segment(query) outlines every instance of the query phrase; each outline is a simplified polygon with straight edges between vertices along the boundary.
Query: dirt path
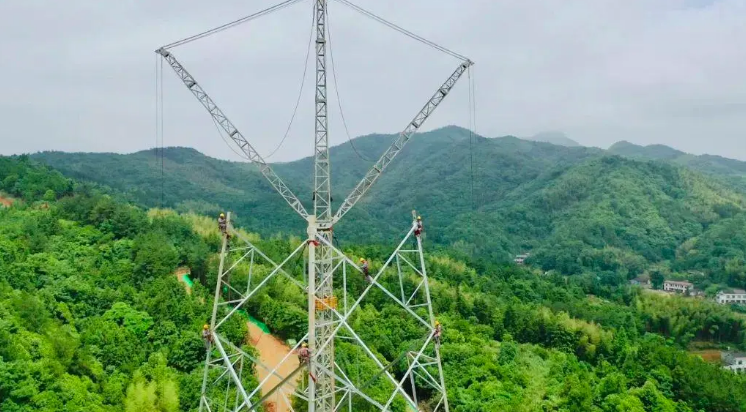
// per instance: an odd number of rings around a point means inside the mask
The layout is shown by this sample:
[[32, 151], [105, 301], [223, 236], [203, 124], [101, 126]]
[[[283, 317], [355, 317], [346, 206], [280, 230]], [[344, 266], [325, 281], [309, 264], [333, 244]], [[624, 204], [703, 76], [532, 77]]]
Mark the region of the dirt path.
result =
[[[271, 370], [274, 369], [291, 350], [288, 346], [274, 336], [265, 333], [256, 325], [250, 322], [247, 322], [251, 338], [251, 344], [256, 348], [259, 353], [261, 362]], [[298, 359], [295, 354], [291, 354], [285, 362], [278, 368], [277, 373], [283, 377], [288, 375], [294, 371], [299, 365]], [[270, 398], [268, 402], [273, 402], [275, 407], [274, 411], [279, 412], [288, 412], [292, 409], [288, 408], [283, 397], [278, 389]], [[269, 391], [282, 380], [273, 374], [262, 387], [263, 392]], [[256, 370], [258, 379], [261, 383], [269, 374], [269, 372], [257, 364]], [[294, 384], [292, 385], [286, 385], [281, 391], [288, 395], [293, 391]]]
[[13, 199], [6, 197], [2, 197], [4, 196], [0, 195], [0, 205], [4, 206], [5, 207], [11, 207], [13, 204]]
[[707, 350], [702, 350], [690, 351], [689, 353], [693, 355], [697, 355], [702, 357], [704, 361], [711, 363], [720, 363], [721, 359], [721, 350], [715, 349], [709, 349]]

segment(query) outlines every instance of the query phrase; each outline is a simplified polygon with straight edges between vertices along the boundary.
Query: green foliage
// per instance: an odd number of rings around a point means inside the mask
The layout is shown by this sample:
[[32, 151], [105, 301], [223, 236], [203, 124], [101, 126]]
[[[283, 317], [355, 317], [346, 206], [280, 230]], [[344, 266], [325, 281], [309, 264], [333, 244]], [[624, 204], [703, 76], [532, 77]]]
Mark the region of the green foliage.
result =
[[[714, 283], [746, 288], [745, 224], [746, 184], [734, 185], [712, 176], [746, 179], [746, 163], [720, 158], [686, 156], [667, 147], [638, 148], [618, 144], [611, 152], [643, 160], [632, 160], [610, 155], [598, 149], [560, 146], [508, 137], [490, 139], [471, 137], [468, 131], [454, 126], [416, 135], [366, 197], [335, 229], [335, 238], [343, 244], [375, 244], [391, 240], [414, 208], [424, 216], [428, 248], [436, 245], [491, 260], [510, 261], [516, 253], [533, 252], [529, 262], [547, 271], [554, 270], [564, 274], [599, 273], [608, 285], [617, 285], [653, 269], [685, 274], [693, 270], [707, 274], [703, 289]], [[33, 156], [73, 177], [112, 186], [140, 205], [155, 206], [163, 196], [165, 204], [180, 210], [214, 214], [224, 209], [234, 211], [236, 223], [266, 236], [279, 233], [304, 235], [303, 221], [294, 216], [251, 165], [215, 160], [186, 147], [165, 149], [164, 193], [160, 193], [161, 170], [152, 150], [128, 155], [44, 152]], [[347, 144], [330, 149], [336, 166], [333, 198], [339, 203], [369, 168]], [[273, 166], [304, 202], [311, 199], [310, 158]], [[368, 158], [378, 158], [395, 136], [371, 135], [357, 138], [355, 147]], [[679, 167], [683, 165], [707, 174], [708, 178]]]
[[[564, 163], [562, 170], [545, 174], [528, 154], [522, 159], [537, 166], [519, 183], [503, 186], [504, 212], [485, 214], [484, 233], [493, 233], [501, 251], [514, 247], [499, 234], [526, 233], [520, 246], [535, 246], [534, 262], [556, 271], [542, 275], [511, 265], [499, 265], [484, 252], [468, 258], [454, 251], [430, 253], [427, 258], [433, 304], [444, 327], [442, 353], [450, 403], [453, 411], [704, 411], [733, 412], [746, 409], [746, 379], [687, 354], [684, 347], [696, 338], [743, 347], [743, 320], [727, 308], [692, 299], [659, 297], [620, 285], [630, 275], [656, 269], [669, 272], [684, 249], [680, 245], [696, 237], [687, 250], [701, 250], [710, 230], [714, 239], [728, 234], [723, 219], [737, 219], [742, 212], [713, 206], [729, 203], [740, 209], [732, 193], [713, 190], [697, 177], [674, 168], [619, 159], [592, 159], [573, 165], [572, 150], [557, 154], [542, 153], [544, 163]], [[47, 208], [22, 206], [0, 211], [0, 410], [17, 411], [89, 410], [94, 411], [192, 411], [198, 406], [204, 348], [198, 334], [211, 305], [209, 289], [214, 288], [216, 236], [192, 225], [195, 218], [166, 213], [152, 215], [82, 186], [77, 185]], [[386, 295], [375, 290], [350, 322], [381, 362], [391, 361], [423, 336]], [[299, 337], [306, 331], [302, 318], [306, 303], [300, 291], [280, 276], [246, 309], [282, 337]], [[387, 396], [388, 384], [377, 376], [373, 360], [357, 346], [342, 342], [336, 348], [340, 361], [356, 383], [369, 382], [367, 392], [377, 399]], [[258, 246], [276, 262], [299, 244], [297, 240], [257, 239]], [[196, 265], [203, 273], [189, 296], [171, 271], [179, 265]], [[348, 255], [369, 257], [374, 270], [391, 249], [370, 244], [357, 247], [344, 243]], [[225, 325], [226, 337], [238, 345], [246, 343], [246, 324], [238, 316]], [[506, 138], [500, 143], [513, 154], [546, 150], [540, 145]], [[393, 364], [389, 371], [400, 379], [407, 368], [405, 361]], [[426, 411], [435, 401], [426, 390], [418, 396]], [[363, 290], [364, 280], [351, 278], [351, 289]], [[254, 277], [267, 276], [268, 267], [258, 265]], [[297, 262], [286, 269], [297, 275], [303, 262]], [[722, 269], [738, 273], [738, 264], [728, 263]], [[410, 207], [407, 203], [388, 206], [389, 211]], [[448, 243], [447, 237], [436, 233], [430, 239]], [[354, 410], [369, 410], [359, 398]], [[37, 167], [15, 159], [21, 169]], [[246, 385], [254, 387], [256, 379], [246, 376]], [[405, 410], [400, 399], [391, 409]], [[31, 191], [43, 197], [47, 188]], [[247, 276], [239, 267], [234, 276]], [[580, 276], [561, 276], [563, 270]], [[614, 188], [604, 194], [600, 187]]]

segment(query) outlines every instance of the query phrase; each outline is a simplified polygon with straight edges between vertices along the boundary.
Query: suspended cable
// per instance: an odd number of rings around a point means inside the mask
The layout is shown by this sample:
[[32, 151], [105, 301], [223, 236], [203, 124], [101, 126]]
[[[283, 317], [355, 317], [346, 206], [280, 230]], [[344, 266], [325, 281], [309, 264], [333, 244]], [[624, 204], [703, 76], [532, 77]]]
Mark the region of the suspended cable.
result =
[[367, 162], [372, 162], [374, 161], [362, 155], [355, 146], [351, 137], [341, 104], [341, 101], [338, 89], [338, 84], [332, 48], [332, 37], [329, 19], [328, 9], [326, 15], [327, 20], [326, 23], [328, 54], [329, 53], [332, 72], [332, 76], [334, 84], [334, 88], [341, 119], [346, 133], [347, 138], [353, 150], [359, 158]]
[[[472, 114], [471, 110], [473, 106], [473, 95], [471, 86], [469, 86], [469, 125], [468, 123], [469, 131], [469, 140], [470, 162], [470, 177], [471, 199], [471, 208], [474, 212], [474, 166], [473, 145], [474, 135], [472, 129]], [[467, 68], [467, 73], [469, 85], [471, 85], [471, 67]]]
[[255, 13], [203, 32], [180, 40], [169, 44], [162, 47], [162, 49], [169, 49], [177, 47], [203, 38], [220, 32], [255, 19], [266, 15], [301, 1], [303, 0], [288, 0], [270, 7]]
[[411, 38], [429, 46], [444, 53], [464, 61], [470, 60], [468, 58], [451, 50], [444, 47], [411, 32], [403, 28], [376, 15], [375, 14], [356, 5], [347, 0], [335, 0], [372, 19], [393, 29]]
[[163, 58], [160, 61], [159, 75], [160, 79], [159, 83], [160, 85], [160, 117], [161, 121], [160, 124], [161, 146], [161, 200], [160, 205], [162, 209], [164, 206], [164, 159], [165, 155], [164, 136], [164, 112], [163, 107], [164, 103], [163, 82]]
[[314, 34], [315, 22], [315, 5], [312, 13], [311, 28], [307, 50], [302, 78], [300, 88], [295, 106], [287, 128], [283, 137], [278, 145], [269, 155], [265, 156], [265, 160], [269, 159], [272, 156], [281, 148], [289, 134], [298, 110], [304, 88], [309, 63], [310, 51], [311, 51]]
[[160, 136], [160, 97], [159, 93], [160, 89], [159, 64], [161, 60], [156, 53], [155, 68], [155, 143], [154, 147], [155, 161], [156, 168], [158, 166], [159, 158]]
[[216, 129], [218, 134], [223, 141], [230, 150], [239, 157], [251, 162], [251, 160], [246, 154], [242, 152], [238, 152], [234, 149], [232, 144], [227, 140], [226, 139], [223, 134], [223, 131], [218, 124], [215, 119], [211, 117], [211, 119]]

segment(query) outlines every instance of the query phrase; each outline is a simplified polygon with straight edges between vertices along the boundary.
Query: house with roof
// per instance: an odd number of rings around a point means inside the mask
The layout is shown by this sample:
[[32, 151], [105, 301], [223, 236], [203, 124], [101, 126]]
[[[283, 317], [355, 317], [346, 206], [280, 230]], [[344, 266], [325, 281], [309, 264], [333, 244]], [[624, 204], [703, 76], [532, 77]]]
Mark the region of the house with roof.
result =
[[742, 373], [746, 372], [746, 353], [742, 352], [723, 351], [721, 354], [721, 360], [724, 366], [722, 367], [725, 369], [731, 370], [737, 373]]
[[524, 253], [526, 254], [522, 254], [516, 255], [516, 257], [514, 259], [514, 263], [515, 263], [519, 265], [523, 265], [530, 255], [530, 253]]
[[639, 286], [645, 289], [649, 289], [652, 288], [652, 284], [648, 275], [642, 275], [628, 281], [630, 284], [635, 286]]
[[715, 299], [718, 304], [746, 304], [746, 291], [741, 289], [731, 289], [718, 292]]
[[693, 290], [694, 286], [692, 283], [684, 281], [665, 280], [663, 286], [664, 291], [670, 292], [681, 293], [685, 293], [688, 289], [689, 291]]

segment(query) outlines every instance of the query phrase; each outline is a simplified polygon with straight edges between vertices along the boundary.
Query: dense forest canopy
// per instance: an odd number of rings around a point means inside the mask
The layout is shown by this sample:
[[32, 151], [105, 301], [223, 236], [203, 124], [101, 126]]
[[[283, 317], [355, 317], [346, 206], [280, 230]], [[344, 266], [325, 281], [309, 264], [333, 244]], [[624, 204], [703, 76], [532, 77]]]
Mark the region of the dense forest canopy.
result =
[[[746, 409], [746, 380], [684, 351], [694, 341], [743, 347], [746, 325], [740, 315], [708, 301], [645, 294], [617, 280], [637, 262], [644, 267], [648, 259], [690, 256], [693, 265], [710, 265], [696, 255], [721, 251], [723, 237], [735, 238], [724, 219], [742, 219], [738, 195], [677, 169], [613, 158], [592, 160], [581, 167], [608, 185], [623, 185], [626, 172], [651, 184], [627, 188], [646, 195], [625, 206], [645, 209], [645, 219], [664, 219], [654, 237], [605, 231], [618, 229], [601, 221], [586, 224], [598, 228], [587, 236], [616, 236], [620, 244], [585, 250], [577, 276], [562, 276], [561, 266], [553, 274], [502, 264], [487, 255], [470, 255], [455, 249], [430, 246], [427, 261], [435, 310], [445, 326], [442, 353], [449, 396], [453, 411], [741, 411]], [[4, 411], [192, 411], [198, 404], [204, 348], [198, 333], [209, 313], [219, 238], [211, 218], [166, 211], [153, 213], [120, 201], [89, 185], [78, 183], [24, 157], [0, 159], [0, 190], [17, 200], [11, 208], [0, 208], [0, 407]], [[407, 328], [397, 310], [383, 295], [373, 295], [353, 322], [378, 355], [390, 360], [408, 344]], [[306, 331], [299, 302], [278, 279], [248, 310], [282, 338], [296, 338]], [[539, 181], [536, 195], [524, 204], [537, 206], [549, 200], [558, 208], [590, 208], [597, 200], [593, 186], [582, 188], [583, 169], [560, 174], [565, 193]], [[391, 246], [347, 244], [342, 246], [349, 255], [369, 257], [374, 267], [390, 253]], [[263, 251], [277, 260], [297, 241], [265, 237], [258, 242]], [[196, 280], [192, 294], [187, 294], [172, 272], [181, 264], [190, 267]], [[236, 317], [228, 339], [246, 348], [246, 326]], [[340, 356], [354, 363], [359, 357], [353, 347], [339, 345]], [[662, 202], [673, 216], [655, 217], [656, 202]], [[655, 190], [667, 177], [681, 177], [680, 184]], [[612, 262], [625, 258], [618, 267], [594, 267], [595, 262]], [[360, 361], [361, 375], [373, 373], [370, 365]], [[617, 224], [635, 224], [630, 213]], [[670, 240], [688, 237], [685, 248]], [[718, 214], [715, 204], [733, 205]], [[396, 365], [392, 372], [401, 375], [406, 365]], [[601, 210], [614, 210], [612, 197]], [[595, 247], [592, 237], [576, 240]], [[686, 224], [699, 219], [699, 226]]]
[[[666, 278], [687, 279], [712, 293], [722, 287], [746, 287], [746, 230], [742, 224], [746, 215], [746, 163], [712, 156], [689, 156], [663, 146], [638, 147], [627, 143], [616, 144], [607, 152], [594, 148], [561, 146], [509, 137], [486, 139], [457, 127], [449, 127], [416, 135], [361, 202], [334, 230], [341, 244], [378, 244], [392, 241], [414, 208], [425, 218], [427, 241], [471, 255], [508, 263], [515, 255], [531, 251], [530, 264], [565, 274], [596, 273], [620, 283], [644, 273], [662, 273]], [[294, 214], [251, 164], [215, 160], [188, 148], [168, 148], [163, 151], [164, 177], [161, 181], [161, 161], [152, 150], [127, 155], [45, 152], [32, 156], [74, 178], [106, 185], [126, 194], [127, 198], [145, 207], [166, 206], [179, 211], [213, 215], [224, 209], [233, 211], [239, 224], [265, 236], [278, 234], [302, 236], [305, 232], [304, 222]], [[364, 159], [376, 159], [395, 136], [371, 135], [355, 139], [355, 151], [349, 144], [332, 148], [334, 203], [339, 204], [372, 164]], [[272, 165], [304, 202], [311, 203], [311, 158]]]

